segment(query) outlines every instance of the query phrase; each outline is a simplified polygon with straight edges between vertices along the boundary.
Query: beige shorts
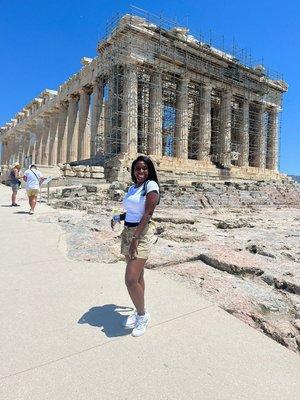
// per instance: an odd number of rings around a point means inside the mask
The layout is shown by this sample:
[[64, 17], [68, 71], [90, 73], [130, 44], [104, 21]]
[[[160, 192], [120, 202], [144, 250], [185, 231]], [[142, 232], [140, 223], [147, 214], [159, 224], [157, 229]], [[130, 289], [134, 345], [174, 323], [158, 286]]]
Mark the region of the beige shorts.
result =
[[[155, 230], [155, 226], [153, 222], [150, 222], [144, 230], [138, 242], [138, 246], [137, 251], [138, 251], [137, 258], [148, 259], [151, 246], [157, 241], [157, 237], [154, 234]], [[132, 237], [137, 227], [129, 227], [125, 226], [121, 234], [121, 254], [125, 256], [129, 256], [129, 249], [132, 239]]]
[[28, 189], [27, 192], [28, 197], [34, 196], [38, 196], [39, 190], [37, 189]]

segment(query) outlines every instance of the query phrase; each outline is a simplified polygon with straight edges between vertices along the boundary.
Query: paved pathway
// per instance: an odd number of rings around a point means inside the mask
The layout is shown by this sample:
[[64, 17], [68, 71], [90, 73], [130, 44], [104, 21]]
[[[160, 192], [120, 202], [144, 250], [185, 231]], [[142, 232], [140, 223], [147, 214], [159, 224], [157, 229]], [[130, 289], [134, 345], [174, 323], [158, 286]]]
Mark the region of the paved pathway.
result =
[[171, 399], [224, 400], [300, 399], [300, 360], [298, 356], [197, 295], [185, 285], [171, 280], [154, 271], [146, 271], [147, 303], [152, 317], [150, 326], [143, 338], [133, 338], [119, 327], [127, 308], [131, 305], [123, 283], [124, 263], [112, 264], [100, 264], [67, 260], [63, 253], [64, 235], [58, 225], [38, 222], [40, 214], [50, 214], [58, 212], [43, 204], [38, 205], [36, 215], [27, 215], [28, 207], [23, 190], [20, 196], [21, 207], [9, 208], [10, 189], [0, 185], [0, 243], [1, 247], [0, 270], [0, 315], [1, 319], [0, 332], [1, 353], [0, 358], [0, 400], [116, 400], [120, 399], [149, 400]]

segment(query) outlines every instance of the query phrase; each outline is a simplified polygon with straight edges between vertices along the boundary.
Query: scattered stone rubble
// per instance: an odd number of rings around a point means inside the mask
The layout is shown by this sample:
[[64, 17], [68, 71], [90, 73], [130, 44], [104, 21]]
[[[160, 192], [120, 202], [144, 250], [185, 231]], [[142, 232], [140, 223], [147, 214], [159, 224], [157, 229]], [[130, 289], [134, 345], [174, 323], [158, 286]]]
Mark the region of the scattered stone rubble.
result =
[[299, 205], [300, 186], [291, 180], [284, 180], [282, 181], [256, 181], [236, 182], [232, 181], [218, 182], [193, 182], [189, 185], [184, 186], [180, 185], [175, 181], [168, 181], [162, 185], [162, 193], [164, 197], [164, 204], [179, 206], [207, 208], [213, 208], [215, 209], [227, 207], [234, 208], [242, 208], [254, 206], [272, 206], [276, 205], [291, 206]]
[[[242, 320], [295, 352], [300, 352], [300, 206], [300, 190], [298, 185], [292, 182], [199, 183], [188, 186], [180, 186], [173, 182], [162, 184], [162, 198], [154, 217], [157, 229], [158, 241], [148, 263], [148, 268], [154, 268], [174, 279], [182, 281], [200, 294]], [[58, 221], [67, 232], [69, 257], [88, 261], [115, 262], [122, 259], [119, 252], [121, 228], [118, 224], [116, 231], [110, 230], [110, 218], [113, 210], [121, 210], [121, 199], [126, 189], [125, 185], [115, 181], [112, 185], [87, 185], [69, 188], [56, 189], [52, 201], [55, 207], [73, 209], [59, 211]]]
[[102, 166], [98, 166], [78, 165], [72, 166], [69, 164], [58, 164], [58, 166], [61, 170], [64, 177], [90, 178], [99, 179], [104, 179], [104, 169]]

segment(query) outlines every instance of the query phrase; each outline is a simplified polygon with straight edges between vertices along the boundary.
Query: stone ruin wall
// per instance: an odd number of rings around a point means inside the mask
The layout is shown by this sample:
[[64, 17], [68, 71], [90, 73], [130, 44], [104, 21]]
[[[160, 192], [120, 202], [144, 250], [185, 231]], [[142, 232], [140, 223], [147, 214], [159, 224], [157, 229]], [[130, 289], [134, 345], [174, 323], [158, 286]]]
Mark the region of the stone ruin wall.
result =
[[[1, 128], [2, 156], [2, 170], [17, 162], [25, 167], [31, 163], [46, 167], [59, 165], [64, 174], [78, 172], [84, 177], [88, 177], [90, 172], [85, 166], [103, 165], [107, 180], [129, 180], [128, 170], [133, 159], [139, 154], [148, 154], [153, 158], [163, 179], [175, 178], [181, 181], [189, 181], [215, 179], [281, 179], [278, 169], [279, 117], [282, 95], [287, 89], [287, 85], [281, 80], [270, 78], [261, 66], [250, 67], [229, 54], [194, 38], [185, 28], [174, 27], [167, 29], [136, 16], [126, 15], [116, 22], [109, 36], [98, 44], [98, 55], [95, 59], [82, 58], [82, 69], [56, 90], [45, 90], [18, 113], [11, 121]], [[76, 172], [70, 165], [84, 165]]]

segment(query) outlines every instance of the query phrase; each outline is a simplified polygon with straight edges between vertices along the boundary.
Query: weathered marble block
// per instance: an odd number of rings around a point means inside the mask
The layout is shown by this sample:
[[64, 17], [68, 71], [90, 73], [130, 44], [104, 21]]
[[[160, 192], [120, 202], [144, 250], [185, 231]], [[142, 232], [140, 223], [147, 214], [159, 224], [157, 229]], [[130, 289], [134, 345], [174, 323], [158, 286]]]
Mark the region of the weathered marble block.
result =
[[89, 170], [90, 170], [91, 173], [104, 173], [104, 168], [101, 166], [91, 166]]
[[93, 172], [95, 173], [91, 173], [91, 178], [102, 179], [104, 179], [104, 173], [98, 172]]

